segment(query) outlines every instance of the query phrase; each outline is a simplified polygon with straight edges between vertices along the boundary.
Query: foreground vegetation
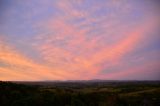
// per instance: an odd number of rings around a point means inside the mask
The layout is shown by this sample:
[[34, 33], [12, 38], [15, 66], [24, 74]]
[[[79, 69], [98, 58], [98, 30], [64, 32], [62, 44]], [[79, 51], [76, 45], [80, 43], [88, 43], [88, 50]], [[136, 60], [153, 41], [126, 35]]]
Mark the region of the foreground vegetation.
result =
[[160, 82], [156, 81], [157, 82], [62, 82], [54, 82], [50, 83], [44, 82], [36, 83], [29, 83], [23, 82], [19, 83], [3, 82], [1, 80], [0, 85], [0, 106], [160, 106]]

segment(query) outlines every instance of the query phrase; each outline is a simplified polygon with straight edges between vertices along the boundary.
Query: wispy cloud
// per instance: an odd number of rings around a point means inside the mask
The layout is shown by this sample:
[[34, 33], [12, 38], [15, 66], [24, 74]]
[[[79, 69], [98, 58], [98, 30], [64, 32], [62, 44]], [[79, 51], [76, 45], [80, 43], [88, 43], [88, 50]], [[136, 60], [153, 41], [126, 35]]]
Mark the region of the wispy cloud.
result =
[[[158, 33], [157, 30], [159, 26], [158, 14], [156, 12], [152, 2], [138, 1], [119, 1], [115, 0], [103, 1], [91, 0], [93, 1], [79, 0], [65, 0], [61, 1], [57, 0], [53, 1], [48, 0], [44, 1], [34, 2], [32, 6], [30, 1], [25, 3], [17, 1], [15, 3], [18, 7], [12, 7], [12, 14], [6, 17], [7, 21], [3, 23], [4, 27], [0, 26], [0, 78], [2, 80], [50, 80], [85, 79], [92, 79], [96, 78], [103, 79], [129, 79], [129, 76], [134, 75], [133, 79], [140, 78], [135, 75], [137, 73], [141, 74], [146, 79], [145, 75], [147, 69], [149, 72], [154, 74], [149, 78], [148, 74], [146, 75], [150, 80], [160, 72], [154, 71], [159, 69], [158, 63], [160, 62], [154, 57], [158, 58], [159, 49], [158, 45], [154, 48], [145, 45], [151, 45], [150, 39], [154, 40], [158, 37], [152, 33], [153, 31]], [[139, 50], [139, 48], [150, 49], [150, 53], [144, 50]], [[27, 8], [34, 9], [30, 13]], [[16, 14], [19, 15], [18, 19], [15, 18]], [[142, 2], [146, 6], [140, 6]], [[151, 57], [149, 62], [148, 57]], [[26, 11], [26, 14], [22, 13]], [[155, 57], [151, 56], [155, 54]], [[131, 60], [127, 60], [128, 57]], [[153, 69], [148, 67], [154, 67]], [[158, 80], [158, 77], [154, 78]]]

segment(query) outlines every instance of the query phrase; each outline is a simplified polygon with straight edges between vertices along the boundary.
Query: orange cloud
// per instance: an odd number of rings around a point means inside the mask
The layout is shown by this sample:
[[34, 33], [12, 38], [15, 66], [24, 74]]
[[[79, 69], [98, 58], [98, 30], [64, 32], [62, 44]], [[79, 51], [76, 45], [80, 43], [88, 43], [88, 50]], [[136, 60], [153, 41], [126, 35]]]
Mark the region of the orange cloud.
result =
[[[147, 34], [152, 28], [155, 24], [154, 18], [147, 17], [143, 22], [139, 22], [138, 20], [136, 24], [128, 23], [125, 21], [121, 20], [121, 17], [116, 17], [118, 16], [115, 11], [110, 13], [109, 11], [104, 9], [106, 6], [110, 9], [117, 7], [121, 7], [122, 12], [122, 16], [127, 16], [130, 10], [126, 10], [126, 7], [131, 9], [127, 2], [123, 8], [124, 3], [115, 1], [108, 3], [110, 4], [102, 3], [97, 3], [96, 6], [90, 6], [86, 10], [82, 9], [74, 8], [78, 5], [83, 6], [83, 1], [79, 0], [73, 1], [69, 1], [65, 0], [62, 2], [57, 1], [53, 3], [56, 8], [61, 11], [53, 17], [51, 16], [49, 21], [45, 20], [35, 25], [37, 29], [41, 34], [34, 35], [36, 40], [30, 44], [40, 57], [41, 63], [36, 63], [35, 58], [30, 58], [18, 51], [16, 47], [12, 46], [5, 41], [1, 40], [3, 38], [0, 38], [0, 62], [5, 65], [0, 67], [0, 79], [7, 80], [7, 79], [20, 80], [27, 80], [58, 79], [62, 80], [71, 79], [91, 79], [101, 73], [101, 71], [108, 67], [115, 66], [120, 63], [127, 54], [135, 50], [137, 46], [141, 44], [141, 41], [144, 41], [144, 38], [148, 36]], [[131, 71], [129, 72], [125, 71], [119, 71], [102, 76], [102, 78], [113, 78], [121, 76], [129, 75], [135, 72]], [[99, 14], [100, 9], [102, 9], [106, 15], [100, 16], [95, 14]], [[82, 18], [85, 20], [78, 21], [74, 21], [79, 19]], [[47, 3], [44, 5], [48, 5]], [[103, 8], [100, 7], [103, 6]]]
[[[59, 69], [53, 68], [51, 68], [44, 64], [40, 64], [36, 63], [30, 59], [18, 52], [14, 49], [5, 43], [2, 43], [2, 40], [0, 46], [3, 47], [1, 46], [5, 45], [5, 48], [0, 48], [1, 52], [0, 53], [0, 62], [4, 64], [7, 64], [7, 66], [3, 67], [0, 68], [0, 79], [7, 80], [11, 79], [20, 80], [30, 80], [35, 79], [33, 80], [50, 79], [62, 79], [62, 80], [68, 77], [68, 76], [72, 76], [67, 72], [63, 72], [63, 74]], [[10, 75], [10, 79], [9, 77]]]

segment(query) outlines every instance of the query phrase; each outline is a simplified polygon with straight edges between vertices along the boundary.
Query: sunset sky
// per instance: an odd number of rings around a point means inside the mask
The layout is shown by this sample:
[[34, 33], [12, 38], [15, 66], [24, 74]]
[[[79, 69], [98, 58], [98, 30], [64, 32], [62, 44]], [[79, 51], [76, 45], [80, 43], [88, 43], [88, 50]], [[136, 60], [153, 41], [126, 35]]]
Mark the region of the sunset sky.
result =
[[159, 0], [0, 0], [0, 80], [26, 81], [49, 80], [86, 80], [95, 79], [118, 80], [160, 80], [160, 20], [160, 10], [158, 6], [160, 6]]

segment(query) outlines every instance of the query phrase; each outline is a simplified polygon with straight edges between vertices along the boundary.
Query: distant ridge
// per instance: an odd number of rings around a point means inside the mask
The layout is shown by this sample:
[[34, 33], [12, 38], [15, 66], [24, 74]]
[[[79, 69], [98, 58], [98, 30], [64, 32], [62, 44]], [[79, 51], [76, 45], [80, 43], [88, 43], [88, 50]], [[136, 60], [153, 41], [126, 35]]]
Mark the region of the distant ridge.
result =
[[[6, 82], [136, 82], [134, 81], [139, 82], [148, 82], [149, 81], [154, 82], [158, 81], [159, 83], [160, 80], [107, 80], [103, 79], [105, 80], [101, 79], [93, 79], [89, 80], [40, 80], [30, 81], [32, 80], [25, 81], [21, 80], [13, 81], [9, 80], [11, 81], [3, 81]], [[1, 79], [0, 81], [2, 81]]]

